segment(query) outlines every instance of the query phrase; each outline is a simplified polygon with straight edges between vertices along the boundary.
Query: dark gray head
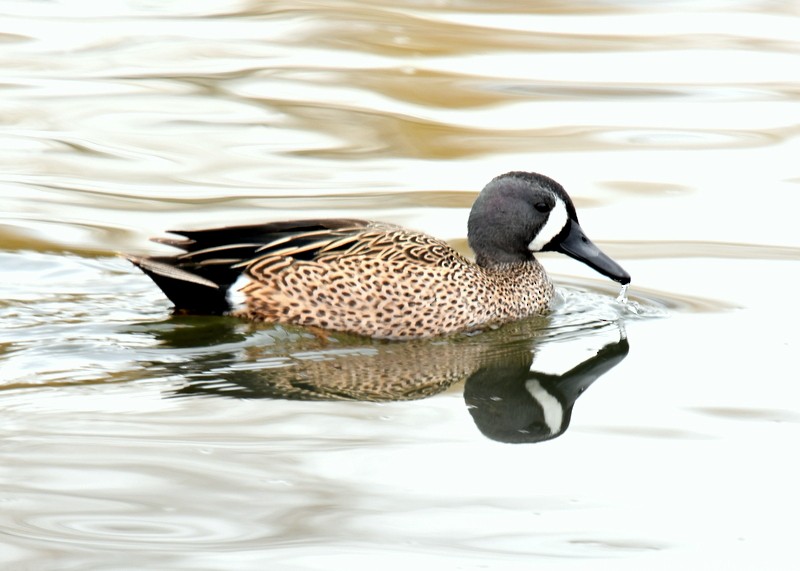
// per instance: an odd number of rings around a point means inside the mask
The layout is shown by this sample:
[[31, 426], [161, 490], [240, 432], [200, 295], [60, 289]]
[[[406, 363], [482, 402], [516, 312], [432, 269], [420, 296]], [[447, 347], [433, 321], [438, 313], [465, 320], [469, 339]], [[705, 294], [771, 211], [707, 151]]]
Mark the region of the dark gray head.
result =
[[476, 262], [483, 266], [522, 262], [530, 259], [536, 251], [556, 251], [564, 253], [588, 265], [602, 274], [622, 284], [630, 283], [630, 276], [615, 262], [599, 250], [586, 236], [580, 226], [573, 203], [562, 186], [553, 180], [540, 174], [525, 172], [510, 172], [495, 178], [481, 191], [472, 208], [468, 222], [468, 237], [470, 246], [476, 254]]

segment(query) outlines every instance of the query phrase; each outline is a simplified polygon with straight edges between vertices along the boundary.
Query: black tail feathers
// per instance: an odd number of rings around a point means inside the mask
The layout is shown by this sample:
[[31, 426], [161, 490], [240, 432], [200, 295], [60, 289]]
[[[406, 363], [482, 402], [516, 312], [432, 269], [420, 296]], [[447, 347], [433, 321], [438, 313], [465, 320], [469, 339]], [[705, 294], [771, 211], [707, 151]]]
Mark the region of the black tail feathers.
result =
[[184, 313], [214, 315], [220, 315], [232, 310], [227, 295], [230, 287], [242, 271], [227, 265], [204, 265], [196, 263], [182, 263], [178, 257], [148, 257], [126, 256], [128, 260], [138, 267], [153, 280], [174, 305], [176, 313]]

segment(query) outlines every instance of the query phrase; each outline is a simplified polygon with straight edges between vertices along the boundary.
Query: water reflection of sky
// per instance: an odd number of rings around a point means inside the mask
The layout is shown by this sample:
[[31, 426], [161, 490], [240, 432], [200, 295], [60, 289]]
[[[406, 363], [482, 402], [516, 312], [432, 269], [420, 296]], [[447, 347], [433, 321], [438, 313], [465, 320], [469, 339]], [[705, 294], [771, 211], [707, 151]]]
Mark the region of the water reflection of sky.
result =
[[[796, 294], [798, 182], [797, 11], [792, 3], [722, 2], [537, 2], [453, 3], [209, 2], [1, 2], [0, 131], [0, 393], [3, 406], [1, 482], [6, 539], [0, 559], [8, 568], [113, 567], [124, 557], [138, 568], [364, 568], [421, 565], [450, 568], [611, 565], [616, 569], [707, 567], [793, 569], [791, 520], [798, 511], [794, 449], [799, 435], [793, 367], [798, 345], [792, 302]], [[299, 333], [255, 328], [169, 319], [169, 306], [146, 279], [110, 253], [156, 249], [146, 239], [167, 229], [325, 215], [393, 220], [447, 238], [463, 250], [466, 215], [475, 193], [494, 175], [513, 169], [539, 170], [561, 181], [574, 197], [584, 230], [635, 277], [631, 294], [652, 315], [621, 315], [610, 305], [618, 290], [567, 258], [547, 255], [543, 262], [563, 287], [564, 301], [546, 328], [516, 336], [538, 374], [563, 375], [619, 339], [616, 322], [625, 322], [631, 352], [577, 398], [567, 433], [536, 445], [509, 446], [481, 436], [461, 380], [426, 399], [381, 403], [202, 397], [198, 389], [228, 390], [251, 372], [333, 352]], [[527, 366], [525, 399], [550, 387]], [[469, 339], [493, 355], [515, 344]], [[545, 427], [555, 426], [555, 413], [542, 410]]]
[[[309, 209], [274, 202], [273, 195], [312, 195], [326, 214], [339, 209], [335, 200], [324, 197], [371, 190], [476, 190], [494, 174], [526, 164], [562, 180], [579, 198], [617, 192], [617, 184], [664, 185], [697, 191], [691, 201], [662, 201], [652, 207], [673, 210], [656, 219], [637, 215], [647, 204], [610, 209], [600, 217], [610, 238], [674, 238], [674, 216], [686, 221], [690, 239], [742, 241], [737, 220], [750, 211], [727, 197], [764, 186], [764, 172], [783, 200], [792, 200], [797, 113], [793, 87], [784, 75], [796, 62], [793, 15], [779, 11], [763, 13], [709, 6], [638, 9], [610, 4], [596, 14], [554, 7], [544, 12], [485, 13], [478, 7], [423, 7], [251, 5], [234, 18], [212, 17], [232, 9], [226, 2], [187, 7], [170, 17], [157, 8], [125, 4], [99, 11], [53, 5], [45, 18], [23, 3], [10, 3], [4, 69], [7, 111], [5, 192], [9, 221], [20, 220], [21, 231], [34, 225], [51, 240], [88, 247], [99, 235], [121, 249], [172, 224], [197, 222], [197, 200], [216, 205], [217, 217], [250, 221], [253, 206], [266, 206], [281, 216], [297, 216]], [[463, 213], [430, 219], [419, 211], [400, 214], [410, 223], [454, 237], [463, 234]], [[793, 237], [777, 225], [761, 225], [748, 242], [790, 245]], [[71, 228], [52, 228], [43, 222], [66, 217], [68, 225], [95, 228], [84, 237]], [[709, 225], [701, 218], [724, 200], [727, 215]], [[369, 215], [397, 218], [398, 214], [377, 204]]]

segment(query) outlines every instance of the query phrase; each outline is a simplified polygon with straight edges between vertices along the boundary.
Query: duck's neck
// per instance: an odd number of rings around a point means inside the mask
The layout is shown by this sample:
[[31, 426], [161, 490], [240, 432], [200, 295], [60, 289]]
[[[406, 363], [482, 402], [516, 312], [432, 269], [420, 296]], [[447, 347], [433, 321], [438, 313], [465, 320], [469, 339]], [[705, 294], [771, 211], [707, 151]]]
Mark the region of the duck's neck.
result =
[[499, 283], [505, 283], [514, 287], [529, 288], [546, 287], [550, 285], [550, 280], [543, 267], [537, 259], [532, 256], [524, 260], [505, 263], [498, 263], [495, 261], [481, 264], [480, 261], [476, 261], [483, 271], [486, 276]]
[[476, 264], [488, 272], [495, 272], [502, 273], [510, 271], [514, 271], [529, 265], [539, 266], [539, 263], [532, 255], [525, 257], [508, 256], [504, 258], [499, 258], [496, 256], [486, 256], [476, 252], [475, 261]]
[[488, 263], [480, 266], [486, 283], [499, 302], [493, 309], [495, 316], [502, 320], [507, 319], [515, 319], [546, 311], [554, 294], [554, 287], [539, 261], [532, 256], [525, 260], [509, 263]]

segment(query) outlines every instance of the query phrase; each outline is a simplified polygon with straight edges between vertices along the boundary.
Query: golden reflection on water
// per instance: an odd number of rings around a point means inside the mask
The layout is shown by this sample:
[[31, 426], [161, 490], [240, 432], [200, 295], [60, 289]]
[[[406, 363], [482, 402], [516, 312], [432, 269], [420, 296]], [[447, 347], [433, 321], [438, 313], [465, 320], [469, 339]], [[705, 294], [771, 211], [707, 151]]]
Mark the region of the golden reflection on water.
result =
[[[487, 7], [473, 3], [257, 3], [234, 6], [223, 1], [194, 6], [129, 6], [71, 13], [57, 3], [44, 21], [18, 3], [11, 12], [2, 75], [5, 84], [7, 165], [3, 172], [6, 225], [21, 228], [14, 244], [33, 231], [54, 246], [91, 251], [94, 235], [48, 230], [43, 221], [124, 228], [123, 234], [109, 229], [104, 244], [119, 251], [143, 243], [143, 238], [207, 212], [208, 222], [255, 220], [253, 205], [268, 208], [260, 218], [332, 214], [361, 206], [341, 194], [360, 194], [377, 218], [397, 217], [396, 206], [383, 193], [454, 190], [473, 194], [494, 175], [513, 169], [537, 169], [562, 180], [578, 199], [590, 204], [603, 194], [602, 187], [635, 184], [637, 198], [649, 195], [644, 187], [686, 189], [723, 199], [722, 188], [744, 188], [750, 181], [730, 166], [728, 151], [770, 149], [755, 160], [778, 180], [791, 180], [790, 158], [796, 149], [796, 89], [784, 73], [797, 58], [791, 7], [761, 11], [745, 3], [722, 8], [653, 7], [617, 2], [565, 6], [549, 2]], [[719, 241], [736, 242], [733, 228], [718, 227]], [[412, 221], [426, 205], [423, 192], [414, 212], [401, 215]], [[273, 197], [304, 196], [308, 201], [274, 203]], [[754, 243], [784, 243], [786, 238], [772, 235]], [[623, 225], [616, 220], [604, 230], [615, 234]], [[628, 217], [637, 217], [637, 209], [625, 203]], [[645, 239], [635, 227], [627, 237]]]
[[[210, 0], [199, 2], [4, 2], [0, 30], [0, 272], [0, 381], [4, 403], [2, 497], [7, 541], [0, 562], [8, 568], [110, 568], [124, 557], [138, 568], [262, 568], [272, 566], [364, 568], [387, 564], [503, 568], [559, 563], [571, 569], [593, 560], [621, 569], [723, 565], [731, 569], [786, 568], [794, 538], [784, 522], [797, 516], [795, 458], [797, 416], [787, 410], [798, 343], [795, 324], [784, 316], [796, 294], [798, 183], [798, 6], [795, 2], [475, 1], [281, 2]], [[573, 275], [575, 263], [548, 257], [544, 262], [567, 296], [534, 361], [564, 351], [553, 368], [563, 372], [591, 351], [589, 336], [622, 319], [632, 339], [630, 355], [583, 398], [569, 434], [549, 444], [508, 448], [478, 435], [457, 384], [432, 398], [404, 403], [302, 402], [169, 397], [188, 386], [209, 388], [222, 372], [240, 379], [259, 334], [225, 343], [186, 325], [193, 348], [157, 344], [159, 332], [180, 325], [146, 279], [110, 254], [151, 249], [146, 239], [165, 230], [316, 216], [354, 216], [400, 222], [450, 240], [463, 252], [467, 211], [477, 191], [495, 175], [511, 170], [537, 170], [565, 183], [589, 235], [634, 275], [631, 298], [665, 319], [646, 319], [609, 310], [617, 286]]]

